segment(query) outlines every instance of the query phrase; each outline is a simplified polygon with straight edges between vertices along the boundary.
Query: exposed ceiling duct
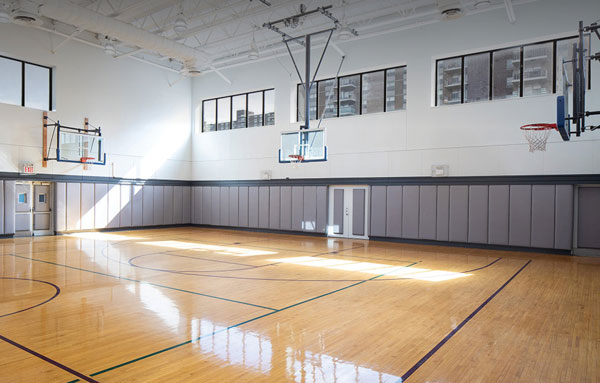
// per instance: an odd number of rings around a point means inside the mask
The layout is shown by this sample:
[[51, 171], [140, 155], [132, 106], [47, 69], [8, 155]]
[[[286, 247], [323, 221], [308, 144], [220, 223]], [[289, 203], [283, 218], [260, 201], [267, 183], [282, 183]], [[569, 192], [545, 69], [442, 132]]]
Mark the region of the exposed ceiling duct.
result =
[[43, 23], [39, 16], [37, 11], [38, 5], [30, 0], [21, 0], [14, 2], [13, 7], [11, 14], [12, 22], [22, 25], [29, 26], [35, 26], [40, 25]]
[[137, 46], [146, 50], [155, 52], [183, 63], [186, 69], [185, 74], [196, 74], [198, 66], [208, 65], [209, 61], [205, 54], [197, 50], [160, 36], [151, 33], [127, 23], [108, 17], [88, 9], [63, 0], [48, 0], [39, 9], [40, 13], [44, 16], [82, 29], [109, 36], [120, 41]]

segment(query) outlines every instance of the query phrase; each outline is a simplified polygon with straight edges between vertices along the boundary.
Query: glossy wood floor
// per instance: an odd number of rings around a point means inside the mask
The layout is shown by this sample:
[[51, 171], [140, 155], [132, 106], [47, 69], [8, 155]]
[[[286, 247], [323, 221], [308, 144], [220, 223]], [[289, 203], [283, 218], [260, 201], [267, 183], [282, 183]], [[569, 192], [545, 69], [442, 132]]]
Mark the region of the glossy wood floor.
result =
[[600, 259], [296, 236], [191, 228], [179, 228], [111, 233], [85, 233], [68, 236], [0, 240], [0, 382], [401, 382], [542, 382], [600, 382]]

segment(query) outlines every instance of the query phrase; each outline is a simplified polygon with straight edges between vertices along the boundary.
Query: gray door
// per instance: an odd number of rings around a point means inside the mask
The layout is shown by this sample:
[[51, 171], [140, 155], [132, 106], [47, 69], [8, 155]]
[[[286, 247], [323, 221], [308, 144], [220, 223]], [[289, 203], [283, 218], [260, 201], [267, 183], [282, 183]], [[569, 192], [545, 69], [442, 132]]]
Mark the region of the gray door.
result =
[[51, 202], [50, 185], [44, 184], [33, 184], [33, 191], [34, 196], [33, 207], [33, 230], [36, 235], [46, 234], [50, 234], [51, 228]]
[[15, 209], [15, 234], [20, 235], [31, 235], [32, 229], [32, 209], [31, 186], [30, 184], [24, 184], [18, 183], [15, 187], [15, 196], [16, 200]]
[[600, 249], [600, 187], [583, 187], [579, 187], [578, 198], [577, 238], [577, 248], [592, 249]]
[[330, 191], [329, 221], [328, 236], [351, 238], [368, 239], [368, 194], [369, 188], [364, 186], [356, 186], [344, 187], [331, 186]]

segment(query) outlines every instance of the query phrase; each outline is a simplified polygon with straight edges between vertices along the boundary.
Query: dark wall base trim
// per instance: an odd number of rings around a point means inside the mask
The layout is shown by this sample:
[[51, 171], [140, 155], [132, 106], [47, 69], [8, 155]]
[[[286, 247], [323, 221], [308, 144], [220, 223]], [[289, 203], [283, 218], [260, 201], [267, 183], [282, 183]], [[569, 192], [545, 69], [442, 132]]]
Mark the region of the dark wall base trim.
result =
[[63, 231], [59, 231], [55, 232], [55, 235], [62, 235], [76, 233], [99, 232], [112, 232], [131, 231], [140, 230], [161, 229], [174, 228], [185, 227], [189, 227], [194, 226], [191, 224], [175, 224], [171, 225], [165, 225], [143, 226], [137, 226], [125, 227], [113, 228], [91, 229], [81, 230]]
[[258, 228], [237, 227], [225, 226], [220, 226], [200, 224], [192, 224], [191, 226], [195, 227], [211, 229], [215, 229], [237, 231], [253, 232], [262, 233], [278, 234], [293, 235], [301, 235], [317, 237], [328, 237], [325, 233], [308, 232], [300, 231], [295, 231], [281, 230]]
[[14, 238], [14, 234], [2, 234], [1, 236], [0, 234], [0, 239], [5, 239]]
[[454, 242], [430, 240], [418, 239], [390, 238], [391, 237], [371, 237], [368, 239], [377, 241], [403, 243], [410, 244], [442, 246], [466, 248], [505, 251], [524, 252], [545, 253], [550, 254], [571, 255], [571, 250], [526, 247], [503, 245], [484, 244], [474, 243]]

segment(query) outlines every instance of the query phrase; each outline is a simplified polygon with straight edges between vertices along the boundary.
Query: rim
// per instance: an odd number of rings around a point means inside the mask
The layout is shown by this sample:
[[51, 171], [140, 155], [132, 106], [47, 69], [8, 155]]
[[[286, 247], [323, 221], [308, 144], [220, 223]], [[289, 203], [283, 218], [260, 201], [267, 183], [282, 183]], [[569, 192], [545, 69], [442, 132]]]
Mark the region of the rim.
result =
[[533, 123], [535, 124], [530, 124], [524, 125], [519, 128], [522, 130], [546, 130], [557, 129], [557, 125], [556, 124], [546, 123]]

